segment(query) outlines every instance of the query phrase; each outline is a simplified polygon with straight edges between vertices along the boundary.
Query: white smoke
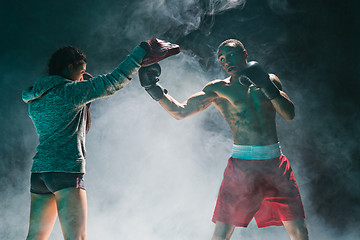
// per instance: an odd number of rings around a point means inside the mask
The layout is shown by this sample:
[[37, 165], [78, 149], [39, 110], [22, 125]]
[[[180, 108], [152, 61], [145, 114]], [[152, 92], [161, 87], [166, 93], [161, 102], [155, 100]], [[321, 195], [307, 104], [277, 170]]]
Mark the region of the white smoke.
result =
[[[215, 225], [211, 221], [213, 211], [224, 168], [231, 153], [232, 137], [227, 125], [215, 108], [211, 107], [203, 112], [180, 121], [174, 119], [140, 87], [137, 76], [130, 84], [114, 96], [94, 102], [91, 107], [93, 123], [87, 138], [87, 173], [85, 177], [88, 199], [88, 239], [143, 239], [147, 240], [172, 239], [210, 239]], [[106, 1], [86, 6], [86, 25], [73, 25], [74, 29], [85, 27], [88, 31], [81, 32], [77, 38], [67, 38], [62, 32], [52, 38], [48, 31], [51, 27], [63, 24], [67, 26], [70, 22], [49, 21], [49, 26], [41, 28], [43, 32], [34, 34], [29, 30], [28, 35], [34, 36], [38, 41], [46, 39], [47, 43], [53, 41], [62, 46], [64, 42], [77, 43], [88, 48], [89, 64], [89, 71], [95, 75], [110, 71], [122, 60], [117, 53], [126, 49], [126, 54], [140, 41], [153, 37], [160, 37], [167, 34], [176, 37], [188, 35], [199, 28], [203, 19], [207, 15], [211, 17], [209, 28], [214, 24], [212, 16], [234, 8], [244, 8], [246, 0], [211, 0], [205, 1], [195, 0], [173, 1], [157, 0], [137, 0], [135, 1], [113, 1], [111, 5]], [[301, 122], [305, 122], [304, 103], [316, 102], [316, 98], [305, 101], [302, 94], [295, 94], [296, 91], [288, 91], [297, 106], [297, 117], [292, 123], [280, 122], [279, 133], [284, 152], [290, 159], [302, 194], [311, 239], [339, 239], [339, 233], [331, 231], [325, 220], [320, 218], [312, 207], [306, 186], [313, 179], [296, 160], [302, 154], [286, 146], [296, 146], [303, 136]], [[206, 83], [222, 75], [220, 68], [205, 72], [191, 52], [184, 52], [161, 62], [162, 72], [160, 84], [168, 90], [170, 94], [181, 102], [194, 93], [201, 90]], [[30, 205], [29, 182], [29, 173], [25, 174], [19, 170], [13, 171], [15, 181], [1, 182], [6, 187], [1, 191], [0, 220], [0, 239], [24, 239], [27, 231]], [[258, 229], [253, 221], [247, 229], [237, 228], [232, 239], [289, 239], [284, 227], [274, 227]], [[25, 161], [30, 161], [34, 150], [35, 130], [23, 132], [24, 138], [20, 141], [29, 148]], [[292, 12], [287, 1], [268, 0], [271, 9], [280, 14]], [[50, 239], [62, 239], [61, 227], [57, 221]], [[32, 67], [21, 74], [17, 73], [11, 79], [24, 79], [36, 71]], [[356, 239], [356, 232], [349, 231], [340, 238], [346, 240]], [[32, 18], [42, 23], [46, 12], [40, 12], [39, 16], [32, 13]], [[28, 120], [23, 126], [33, 129], [33, 125]], [[319, 145], [323, 147], [330, 142], [319, 140]], [[38, 25], [30, 26], [26, 29], [38, 30]], [[22, 116], [26, 116], [26, 107], [22, 107]], [[46, 48], [50, 57], [53, 46]], [[263, 51], [268, 46], [261, 46], [258, 51]], [[263, 26], [253, 26], [263, 31]], [[285, 79], [284, 87], [290, 86]], [[14, 167], [10, 162], [5, 167]], [[61, 9], [66, 13], [72, 9]], [[242, 15], [238, 19], [248, 19]]]
[[[244, 8], [246, 0], [185, 0], [181, 1], [173, 0], [168, 1], [162, 0], [140, 0], [131, 2], [123, 6], [119, 5], [115, 5], [110, 9], [106, 9], [107, 14], [112, 17], [104, 18], [102, 15], [97, 17], [97, 24], [92, 27], [91, 31], [94, 35], [99, 36], [106, 35], [108, 39], [102, 39], [101, 45], [106, 45], [106, 41], [112, 41], [111, 45], [120, 40], [119, 38], [129, 40], [132, 42], [142, 40], [153, 37], [160, 37], [166, 34], [176, 38], [183, 37], [196, 30], [199, 29], [200, 25], [206, 16], [211, 19], [208, 28], [211, 28], [214, 22], [213, 18], [215, 15], [230, 9], [239, 8]], [[109, 40], [109, 35], [112, 36]]]
[[[124, 239], [198, 239], [211, 237], [213, 224], [211, 222], [212, 213], [226, 160], [230, 153], [231, 139], [225, 139], [221, 136], [212, 135], [203, 131], [202, 126], [204, 115], [200, 114], [191, 118], [180, 121], [174, 119], [142, 89], [136, 77], [124, 90], [108, 100], [101, 101], [93, 108], [93, 128], [88, 137], [88, 172], [87, 176], [89, 200], [89, 236], [96, 239], [107, 233], [110, 234], [104, 239], [112, 239], [118, 234]], [[190, 95], [202, 89], [206, 82], [200, 67], [198, 63], [183, 53], [161, 63], [163, 69], [160, 83], [175, 97], [181, 101], [186, 99]], [[105, 227], [111, 231], [100, 231]], [[99, 227], [99, 221], [104, 225]], [[97, 217], [91, 219], [91, 215]]]
[[[245, 0], [211, 0], [207, 1], [191, 0], [178, 1], [174, 0], [167, 1], [163, 0], [158, 0], [148, 1], [144, 0], [138, 2], [132, 15], [132, 19], [142, 19], [142, 24], [148, 28], [144, 29], [151, 34], [158, 33], [163, 33], [175, 28], [179, 31], [180, 29], [182, 35], [186, 35], [199, 28], [202, 18], [206, 15], [214, 15], [233, 8], [245, 6]], [[135, 21], [126, 26], [128, 30], [136, 28], [135, 25], [139, 26], [139, 22]], [[131, 34], [135, 34], [139, 31], [125, 31]], [[152, 22], [144, 22], [150, 18]]]

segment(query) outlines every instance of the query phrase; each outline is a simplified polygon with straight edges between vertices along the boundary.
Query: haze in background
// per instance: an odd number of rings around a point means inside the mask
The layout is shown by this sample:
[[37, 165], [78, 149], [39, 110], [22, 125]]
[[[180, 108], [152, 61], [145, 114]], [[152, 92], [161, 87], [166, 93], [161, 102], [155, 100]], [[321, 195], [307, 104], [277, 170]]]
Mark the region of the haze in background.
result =
[[[358, 141], [356, 137], [359, 132], [356, 90], [359, 84], [353, 80], [358, 64], [357, 48], [348, 51], [354, 40], [348, 35], [357, 24], [350, 13], [343, 15], [344, 9], [355, 11], [355, 5], [344, 4], [341, 9], [335, 1], [328, 2], [326, 6], [319, 1], [296, 3], [292, 1], [214, 1], [185, 1], [130, 1], [61, 1], [53, 3], [23, 2], [14, 10], [13, 3], [7, 3], [0, 11], [0, 26], [4, 31], [0, 50], [1, 116], [0, 172], [0, 239], [25, 239], [30, 208], [29, 172], [37, 141], [35, 130], [27, 114], [27, 107], [21, 100], [21, 90], [33, 83], [36, 78], [46, 73], [47, 60], [58, 47], [71, 44], [85, 50], [89, 59], [88, 70], [93, 76], [112, 71], [140, 41], [156, 37], [178, 43], [182, 49], [181, 53], [161, 62], [162, 72], [160, 83], [174, 97], [181, 102], [202, 88], [208, 81], [225, 77], [216, 59], [217, 46], [225, 39], [236, 38], [242, 40], [249, 53], [249, 60], [257, 60], [282, 80], [284, 88], [296, 105], [296, 117], [291, 123], [278, 118], [278, 131], [283, 150], [290, 160], [302, 194], [311, 239], [357, 239], [359, 235], [359, 188], [355, 183], [359, 180]], [[231, 153], [232, 134], [221, 116], [213, 106], [201, 113], [180, 121], [174, 119], [142, 89], [136, 75], [131, 83], [112, 97], [96, 101], [91, 105], [92, 127], [87, 137], [87, 170], [86, 179], [88, 199], [88, 239], [210, 239], [214, 226], [211, 220], [223, 172]], [[253, 221], [247, 229], [237, 228], [232, 239], [289, 239], [283, 227], [258, 229]], [[58, 221], [50, 239], [63, 239]], [[345, 58], [354, 60], [345, 62]]]

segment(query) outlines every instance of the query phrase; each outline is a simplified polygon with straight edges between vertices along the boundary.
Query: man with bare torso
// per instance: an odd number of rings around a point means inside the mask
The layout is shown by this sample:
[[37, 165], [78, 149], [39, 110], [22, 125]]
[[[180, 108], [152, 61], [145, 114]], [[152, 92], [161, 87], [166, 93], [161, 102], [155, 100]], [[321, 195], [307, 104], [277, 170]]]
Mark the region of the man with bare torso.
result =
[[225, 170], [212, 221], [216, 223], [215, 229], [212, 240], [223, 239], [230, 239], [235, 227], [247, 227], [252, 218], [255, 218], [258, 227], [277, 226], [284, 226], [292, 240], [299, 239], [308, 239], [307, 229], [304, 220], [305, 216], [299, 191], [288, 159], [282, 154], [277, 134], [275, 117], [277, 113], [287, 121], [291, 121], [295, 116], [293, 103], [282, 89], [281, 81], [275, 74], [267, 74], [257, 62], [247, 62], [247, 53], [242, 43], [234, 39], [229, 39], [220, 44], [218, 51], [218, 58], [222, 67], [230, 76], [223, 80], [215, 80], [210, 82], [199, 92], [193, 95], [184, 102], [180, 103], [169, 95], [157, 82], [161, 71], [160, 65], [156, 64], [140, 69], [139, 76], [141, 84], [149, 94], [165, 108], [167, 112], [177, 119], [181, 119], [202, 111], [212, 104], [218, 109], [228, 124], [233, 134], [234, 140], [233, 151]]

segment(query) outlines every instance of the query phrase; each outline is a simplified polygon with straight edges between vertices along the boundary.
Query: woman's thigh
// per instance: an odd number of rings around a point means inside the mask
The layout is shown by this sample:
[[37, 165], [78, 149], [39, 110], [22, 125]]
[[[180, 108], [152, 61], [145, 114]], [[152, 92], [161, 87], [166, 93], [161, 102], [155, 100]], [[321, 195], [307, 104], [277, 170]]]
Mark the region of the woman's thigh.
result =
[[86, 239], [86, 229], [87, 207], [86, 192], [84, 189], [74, 188], [66, 188], [55, 192], [55, 195], [57, 206], [59, 218], [65, 239]]
[[55, 198], [54, 194], [39, 194], [31, 193], [31, 200], [30, 219], [29, 230], [27, 238], [28, 240], [33, 239], [41, 240], [46, 239], [50, 236], [52, 230], [57, 216], [57, 210]]

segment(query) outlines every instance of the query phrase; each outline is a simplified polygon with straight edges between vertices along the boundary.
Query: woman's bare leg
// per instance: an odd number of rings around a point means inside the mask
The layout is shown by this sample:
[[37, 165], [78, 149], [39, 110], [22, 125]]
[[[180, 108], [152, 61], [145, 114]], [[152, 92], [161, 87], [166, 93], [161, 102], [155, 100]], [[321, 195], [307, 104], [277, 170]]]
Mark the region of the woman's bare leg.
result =
[[31, 193], [31, 199], [30, 220], [29, 229], [27, 237], [27, 240], [47, 240], [49, 237], [53, 228], [57, 215], [57, 210], [55, 196], [52, 194], [37, 194]]
[[86, 192], [84, 189], [74, 188], [67, 188], [55, 192], [55, 196], [57, 205], [59, 218], [65, 240], [86, 240], [86, 229], [87, 207]]

